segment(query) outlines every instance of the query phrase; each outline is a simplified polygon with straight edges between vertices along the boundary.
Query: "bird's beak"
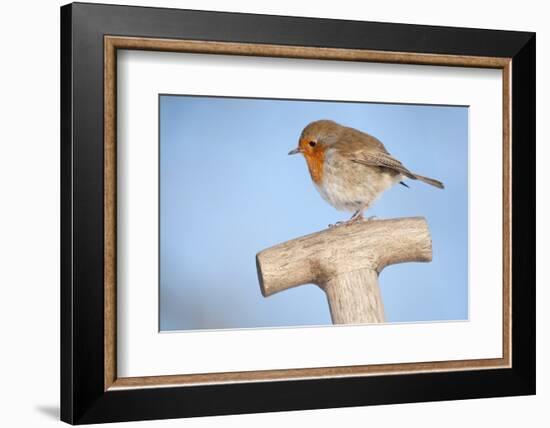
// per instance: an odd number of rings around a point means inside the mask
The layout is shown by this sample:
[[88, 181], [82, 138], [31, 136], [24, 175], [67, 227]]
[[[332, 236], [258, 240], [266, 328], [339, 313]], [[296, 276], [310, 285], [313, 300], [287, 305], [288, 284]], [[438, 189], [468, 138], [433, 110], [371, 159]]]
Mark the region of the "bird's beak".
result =
[[288, 154], [288, 155], [292, 155], [297, 154], [302, 152], [303, 151], [299, 148], [298, 148], [291, 150]]

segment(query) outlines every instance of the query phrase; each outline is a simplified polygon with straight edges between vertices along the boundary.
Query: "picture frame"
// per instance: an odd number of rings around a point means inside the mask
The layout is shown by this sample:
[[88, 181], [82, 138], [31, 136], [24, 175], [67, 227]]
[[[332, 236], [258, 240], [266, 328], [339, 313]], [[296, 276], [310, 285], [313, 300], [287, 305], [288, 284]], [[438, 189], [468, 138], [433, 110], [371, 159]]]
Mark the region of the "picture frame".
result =
[[[212, 12], [75, 3], [61, 7], [61, 420], [77, 424], [353, 406], [535, 394], [535, 33]], [[503, 259], [502, 358], [330, 367], [323, 367], [135, 377], [117, 376], [117, 211], [117, 151], [117, 55], [118, 50], [130, 50], [379, 63], [502, 69], [503, 95], [503, 160], [495, 160], [503, 165]]]

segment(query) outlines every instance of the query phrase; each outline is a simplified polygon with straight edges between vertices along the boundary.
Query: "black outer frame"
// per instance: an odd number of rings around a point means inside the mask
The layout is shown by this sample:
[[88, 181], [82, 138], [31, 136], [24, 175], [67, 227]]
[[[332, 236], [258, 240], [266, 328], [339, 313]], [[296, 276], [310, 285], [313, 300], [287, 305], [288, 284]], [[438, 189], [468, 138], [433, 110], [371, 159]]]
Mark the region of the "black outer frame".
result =
[[[535, 394], [535, 44], [535, 33], [259, 15], [75, 3], [61, 7], [61, 420], [76, 424], [352, 406]], [[512, 313], [512, 368], [330, 379], [319, 379], [233, 384], [104, 391], [103, 188], [103, 35], [111, 35], [362, 49], [441, 54], [507, 57], [512, 58]]]

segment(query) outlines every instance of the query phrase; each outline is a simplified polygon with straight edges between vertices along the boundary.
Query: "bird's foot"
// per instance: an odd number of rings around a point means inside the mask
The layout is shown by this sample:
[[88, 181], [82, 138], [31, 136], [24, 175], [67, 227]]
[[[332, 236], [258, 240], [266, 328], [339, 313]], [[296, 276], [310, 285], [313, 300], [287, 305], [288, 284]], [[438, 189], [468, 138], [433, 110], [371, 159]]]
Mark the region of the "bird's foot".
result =
[[357, 210], [347, 222], [345, 222], [345, 225], [349, 225], [368, 220], [363, 217], [363, 210]]
[[339, 221], [333, 224], [329, 224], [328, 226], [329, 228], [333, 228], [345, 225], [348, 222], [343, 221]]
[[349, 219], [345, 222], [344, 223], [345, 226], [347, 226], [351, 225], [365, 221], [367, 221], [368, 220], [361, 216], [360, 216]]

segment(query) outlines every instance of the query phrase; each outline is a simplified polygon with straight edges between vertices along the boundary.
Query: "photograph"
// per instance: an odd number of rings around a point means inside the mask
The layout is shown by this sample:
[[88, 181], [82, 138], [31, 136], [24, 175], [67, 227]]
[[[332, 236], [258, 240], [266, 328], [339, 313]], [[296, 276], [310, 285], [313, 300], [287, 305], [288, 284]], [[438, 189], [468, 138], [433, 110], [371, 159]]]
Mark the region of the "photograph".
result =
[[[159, 331], [164, 332], [204, 330], [316, 326], [370, 322], [401, 323], [468, 321], [468, 306], [469, 106], [352, 102], [329, 100], [275, 99], [168, 94], [159, 94]], [[266, 280], [268, 265], [257, 254], [283, 243], [323, 231], [318, 241], [279, 250], [284, 257], [292, 251], [326, 251], [337, 258], [326, 258], [323, 269], [338, 272], [359, 270], [370, 256], [361, 252], [368, 245], [387, 251], [394, 244], [403, 245], [413, 231], [397, 232], [405, 219], [421, 219], [430, 253], [425, 259], [410, 259], [428, 263], [398, 263], [374, 274], [379, 281], [380, 316], [339, 317], [333, 300], [327, 286], [333, 279], [322, 281], [312, 265], [310, 255], [293, 264], [292, 270], [307, 270], [303, 280], [291, 280], [287, 260], [272, 268], [290, 282], [284, 286], [279, 277], [272, 287]], [[394, 230], [374, 242], [377, 226]], [[358, 232], [357, 248], [349, 248], [350, 236]], [[336, 233], [342, 235], [343, 243], [329, 242]], [[351, 307], [359, 300], [351, 297]]]
[[[73, 425], [199, 417], [284, 412], [383, 405], [380, 409], [411, 402], [448, 416], [447, 400], [467, 401], [503, 421], [515, 421], [513, 415], [481, 398], [535, 395], [536, 391], [536, 191], [536, 25], [512, 24], [491, 9], [467, 16], [453, 11], [452, 20], [430, 17], [434, 7], [415, 7], [399, 18], [395, 7], [344, 14], [302, 11], [191, 8], [74, 3], [60, 7], [55, 51], [60, 121], [51, 128], [60, 133], [60, 146], [47, 166], [60, 165], [52, 200], [59, 211], [59, 293], [45, 293], [60, 299], [41, 306], [60, 309], [53, 332], [60, 345], [53, 355], [57, 369], [32, 373], [33, 379], [58, 373], [59, 419]], [[45, 136], [38, 136], [39, 156], [8, 156], [42, 164]], [[21, 200], [34, 202], [35, 207], [16, 211], [34, 213], [44, 202], [19, 191]], [[36, 126], [17, 126], [17, 130], [45, 131], [40, 114]], [[26, 79], [26, 83], [50, 89], [43, 79]], [[49, 230], [42, 222], [25, 221], [26, 226]], [[46, 400], [35, 413], [53, 412]], [[427, 419], [408, 416], [393, 424]], [[27, 173], [32, 188], [43, 183]], [[385, 412], [378, 423], [393, 425]], [[18, 279], [30, 270], [17, 268]], [[5, 222], [19, 236], [22, 229]], [[527, 17], [518, 9], [509, 16]], [[59, 109], [33, 109], [53, 114]], [[32, 97], [37, 103], [54, 98]]]

